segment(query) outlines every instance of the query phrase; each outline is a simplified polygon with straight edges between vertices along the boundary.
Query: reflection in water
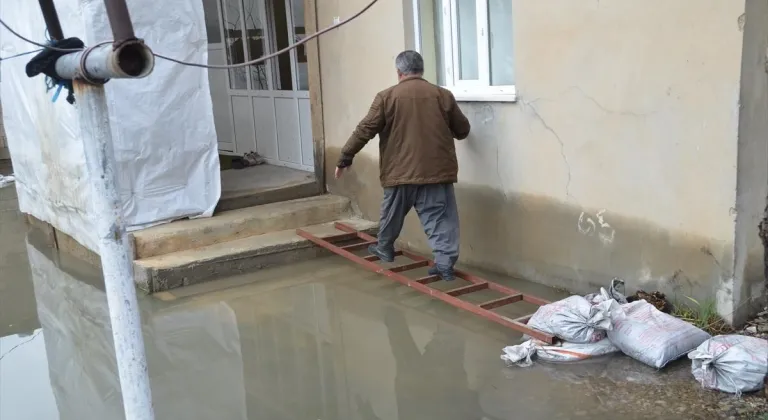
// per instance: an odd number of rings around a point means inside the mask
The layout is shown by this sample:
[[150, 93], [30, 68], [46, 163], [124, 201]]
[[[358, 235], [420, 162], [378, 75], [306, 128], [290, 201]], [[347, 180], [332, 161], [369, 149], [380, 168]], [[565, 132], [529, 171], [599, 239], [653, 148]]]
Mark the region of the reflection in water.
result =
[[24, 334], [12, 335], [0, 338], [0, 420], [23, 419], [58, 419], [55, 399], [48, 378], [48, 365], [46, 357], [45, 337], [41, 328], [30, 334]]
[[479, 419], [483, 417], [477, 392], [470, 389], [464, 364], [465, 356], [465, 341], [439, 324], [434, 335], [422, 353], [416, 345], [402, 311], [386, 306], [384, 313], [384, 320], [397, 368], [395, 383], [399, 420], [438, 419], [451, 419], [462, 420]]
[[[579, 412], [593, 419], [612, 419], [628, 402], [614, 398], [616, 389], [626, 389], [628, 384], [648, 384], [653, 400], [665, 399], [670, 405], [678, 402], [667, 396], [655, 397], [657, 390], [669, 389], [670, 368], [663, 373], [638, 369], [632, 359], [619, 357], [593, 364], [552, 366], [539, 363], [530, 369], [506, 369], [499, 359], [500, 349], [520, 337], [479, 317], [473, 317], [334, 257], [270, 269], [232, 281], [240, 286], [228, 288], [226, 280], [174, 291], [167, 302], [140, 296], [142, 321], [157, 419], [290, 420], [569, 419]], [[10, 311], [0, 307], [0, 325], [17, 325], [17, 319], [33, 320], [19, 331], [0, 333], [0, 420], [121, 420], [123, 415], [106, 299], [98, 271], [72, 259], [20, 241], [21, 252], [28, 254], [31, 269], [16, 269], [14, 277], [0, 277], [0, 286], [11, 283], [31, 296], [20, 296]], [[679, 372], [690, 388], [688, 364]], [[6, 243], [6, 249], [18, 253], [12, 244]]]
[[[148, 302], [143, 301], [142, 321], [157, 419], [210, 419], [215, 418], [246, 419], [242, 361], [237, 323], [234, 312], [222, 302], [171, 311], [148, 311]], [[58, 417], [39, 417], [67, 420], [97, 419], [106, 420], [123, 418], [121, 397], [106, 297], [103, 291], [74, 277], [33, 246], [29, 244], [28, 249], [39, 319], [45, 334], [45, 343], [50, 381], [58, 413]]]

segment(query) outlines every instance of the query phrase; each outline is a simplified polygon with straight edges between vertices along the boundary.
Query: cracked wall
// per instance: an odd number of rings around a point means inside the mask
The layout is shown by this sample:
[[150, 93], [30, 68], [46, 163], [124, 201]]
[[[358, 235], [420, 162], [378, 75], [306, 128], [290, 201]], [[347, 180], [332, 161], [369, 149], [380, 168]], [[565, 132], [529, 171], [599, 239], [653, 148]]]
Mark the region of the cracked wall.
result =
[[[660, 289], [681, 300], [685, 295], [705, 300], [734, 285], [734, 277], [740, 276], [734, 255], [741, 60], [745, 1], [694, 0], [630, 2], [615, 0], [588, 1], [556, 0], [537, 1], [513, 0], [516, 87], [520, 99], [515, 103], [461, 103], [474, 128], [469, 138], [457, 145], [460, 170], [457, 191], [462, 223], [462, 262], [585, 293], [617, 276], [625, 277], [629, 288]], [[322, 83], [329, 191], [352, 197], [365, 217], [377, 220], [382, 192], [379, 185], [376, 140], [366, 147], [343, 180], [334, 181], [332, 174], [339, 150], [378, 92], [396, 82], [393, 58], [412, 43], [405, 34], [411, 3], [407, 1], [378, 3], [371, 13], [320, 40]], [[365, 0], [318, 0], [319, 26], [329, 25], [335, 16], [348, 16], [363, 7]], [[405, 227], [402, 241], [419, 250], [429, 250], [417, 219], [412, 214]], [[720, 304], [722, 314], [734, 308], [733, 301]]]

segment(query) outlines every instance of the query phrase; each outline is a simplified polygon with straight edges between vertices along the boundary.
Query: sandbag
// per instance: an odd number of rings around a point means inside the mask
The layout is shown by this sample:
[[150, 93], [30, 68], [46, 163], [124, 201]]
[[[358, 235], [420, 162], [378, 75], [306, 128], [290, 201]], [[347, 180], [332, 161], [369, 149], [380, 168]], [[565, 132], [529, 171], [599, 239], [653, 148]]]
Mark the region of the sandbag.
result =
[[606, 338], [597, 342], [584, 344], [567, 342], [562, 342], [558, 345], [553, 346], [547, 345], [542, 345], [536, 348], [536, 358], [541, 361], [556, 363], [567, 363], [580, 361], [588, 359], [613, 353], [620, 352], [618, 348]]
[[525, 341], [521, 344], [513, 346], [508, 346], [503, 349], [503, 353], [501, 356], [501, 360], [505, 361], [508, 366], [515, 365], [522, 367], [527, 367], [533, 364], [532, 358], [536, 353], [536, 343], [533, 339]]
[[758, 390], [764, 388], [764, 380], [768, 372], [768, 341], [758, 338], [739, 335], [720, 335], [706, 341], [688, 355], [692, 362], [692, 373], [694, 377], [704, 388], [715, 389], [729, 393], [739, 394]]
[[613, 328], [607, 331], [608, 338], [623, 352], [629, 356], [650, 366], [660, 369], [670, 362], [677, 359], [686, 354], [711, 337], [708, 333], [684, 321], [660, 311], [644, 300], [640, 300], [620, 306], [625, 314], [613, 316]]
[[586, 295], [585, 299], [594, 305], [610, 299], [616, 300], [620, 304], [624, 304], [628, 303], [625, 294], [619, 289], [624, 290], [624, 281], [618, 278], [614, 278], [611, 282], [608, 291], [601, 287], [599, 292]]
[[505, 361], [508, 366], [515, 365], [522, 367], [527, 367], [533, 364], [532, 358], [535, 356], [538, 360], [553, 363], [565, 363], [576, 362], [621, 351], [607, 339], [607, 338], [597, 342], [583, 344], [577, 343], [563, 342], [553, 345], [534, 339], [530, 339], [519, 345], [505, 347], [501, 359]]
[[549, 304], [541, 306], [526, 324], [530, 327], [573, 343], [594, 343], [602, 340], [607, 336], [605, 331], [612, 328], [611, 313], [622, 311], [615, 300], [609, 300], [593, 305], [582, 296], [572, 296], [565, 299]]

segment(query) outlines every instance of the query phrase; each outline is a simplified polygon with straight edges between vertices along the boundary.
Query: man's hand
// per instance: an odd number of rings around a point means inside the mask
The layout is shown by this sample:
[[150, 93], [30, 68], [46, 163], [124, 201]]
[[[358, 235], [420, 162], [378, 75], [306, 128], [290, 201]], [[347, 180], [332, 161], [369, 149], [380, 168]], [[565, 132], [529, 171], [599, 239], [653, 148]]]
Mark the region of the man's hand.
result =
[[335, 170], [335, 179], [340, 179], [344, 173], [346, 171], [347, 167], [342, 168], [337, 166]]

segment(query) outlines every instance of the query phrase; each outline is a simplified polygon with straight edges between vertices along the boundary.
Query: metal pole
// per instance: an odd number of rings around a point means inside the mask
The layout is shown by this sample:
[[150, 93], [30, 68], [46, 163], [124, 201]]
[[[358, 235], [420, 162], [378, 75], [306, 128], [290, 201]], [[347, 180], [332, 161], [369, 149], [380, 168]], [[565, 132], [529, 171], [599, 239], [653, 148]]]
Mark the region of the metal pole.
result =
[[[154, 57], [150, 49], [141, 41], [135, 38], [129, 14], [124, 0], [104, 0], [115, 37], [114, 45], [99, 45], [59, 57], [55, 64], [55, 72], [60, 80], [72, 80], [77, 100], [79, 124], [91, 132], [82, 136], [92, 196], [92, 207], [103, 272], [125, 415], [126, 420], [155, 420], [139, 310], [133, 275], [133, 248], [124, 224], [122, 200], [118, 188], [116, 167], [107, 102], [103, 82], [113, 78], [141, 78], [151, 73], [154, 65]], [[50, 36], [56, 41], [64, 38], [53, 0], [39, 0]]]
[[118, 45], [125, 41], [136, 39], [131, 19], [125, 0], [104, 0], [107, 14], [113, 34], [115, 45]]
[[53, 0], [39, 0], [40, 7], [47, 27], [49, 36], [53, 40], [60, 40], [64, 39], [63, 31], [61, 26]]
[[107, 104], [104, 87], [75, 80], [74, 85], [78, 106], [80, 127], [87, 127], [90, 133], [83, 136], [85, 155], [91, 186], [93, 207], [109, 310], [126, 420], [154, 420], [154, 415], [141, 324], [133, 274], [133, 250], [124, 226], [122, 202], [117, 185], [116, 167]]

